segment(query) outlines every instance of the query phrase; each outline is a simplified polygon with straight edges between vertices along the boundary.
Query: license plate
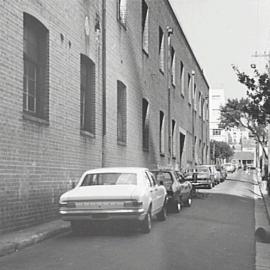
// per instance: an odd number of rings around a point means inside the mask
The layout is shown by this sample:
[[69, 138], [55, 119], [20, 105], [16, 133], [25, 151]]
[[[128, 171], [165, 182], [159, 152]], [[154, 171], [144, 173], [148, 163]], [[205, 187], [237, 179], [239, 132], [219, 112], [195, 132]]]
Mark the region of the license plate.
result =
[[81, 208], [99, 209], [113, 209], [121, 207], [123, 207], [123, 202], [115, 201], [116, 202], [111, 201], [105, 202], [87, 201], [82, 201], [84, 202], [78, 202], [76, 203], [76, 207]]

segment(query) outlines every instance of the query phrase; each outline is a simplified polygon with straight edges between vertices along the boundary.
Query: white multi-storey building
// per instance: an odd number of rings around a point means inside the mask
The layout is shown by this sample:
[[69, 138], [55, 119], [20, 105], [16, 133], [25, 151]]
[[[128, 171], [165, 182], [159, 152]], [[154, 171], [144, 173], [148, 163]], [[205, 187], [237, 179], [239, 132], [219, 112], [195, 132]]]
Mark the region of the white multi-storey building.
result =
[[225, 105], [226, 102], [225, 99], [224, 89], [210, 89], [209, 94], [209, 114], [210, 112], [209, 118], [210, 138], [211, 140], [222, 141], [226, 141], [226, 132], [222, 129], [219, 128], [219, 124], [220, 120], [219, 121], [220, 115], [220, 107]]

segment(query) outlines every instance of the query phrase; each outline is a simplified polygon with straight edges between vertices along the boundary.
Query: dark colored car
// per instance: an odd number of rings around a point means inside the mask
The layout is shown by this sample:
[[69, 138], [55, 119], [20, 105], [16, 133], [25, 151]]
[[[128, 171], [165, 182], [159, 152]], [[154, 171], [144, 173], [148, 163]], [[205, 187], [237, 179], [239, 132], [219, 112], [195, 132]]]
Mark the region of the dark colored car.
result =
[[168, 210], [171, 210], [178, 213], [183, 205], [187, 206], [191, 206], [192, 200], [192, 184], [188, 181], [185, 178], [182, 173], [179, 172], [174, 170], [168, 169], [169, 170], [163, 169], [161, 170], [151, 170], [152, 174], [153, 173], [156, 178], [158, 184], [163, 185], [167, 191], [168, 197]]
[[225, 168], [221, 165], [217, 165], [216, 168], [218, 172], [219, 170], [220, 174], [220, 181], [223, 182], [224, 182], [227, 177], [227, 172]]

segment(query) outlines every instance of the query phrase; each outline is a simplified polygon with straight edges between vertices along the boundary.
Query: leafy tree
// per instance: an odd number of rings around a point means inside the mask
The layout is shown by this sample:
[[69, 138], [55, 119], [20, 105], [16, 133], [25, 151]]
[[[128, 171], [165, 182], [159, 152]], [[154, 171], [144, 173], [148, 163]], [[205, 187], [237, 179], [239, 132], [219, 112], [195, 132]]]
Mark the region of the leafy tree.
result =
[[221, 159], [225, 159], [228, 160], [232, 155], [233, 157], [234, 152], [232, 148], [226, 142], [222, 142], [213, 140], [213, 141], [210, 142], [210, 152], [211, 160]]
[[222, 128], [240, 127], [247, 128], [251, 133], [256, 141], [261, 145], [265, 155], [267, 159], [268, 158], [267, 154], [264, 147], [265, 147], [267, 140], [267, 135], [265, 130], [266, 124], [270, 122], [269, 116], [270, 114], [270, 82], [267, 73], [260, 74], [258, 70], [254, 68], [254, 78], [241, 71], [235, 66], [232, 67], [236, 73], [239, 82], [243, 84], [247, 87], [247, 97], [239, 100], [237, 99], [228, 99], [226, 106], [221, 107], [221, 111], [220, 126]]

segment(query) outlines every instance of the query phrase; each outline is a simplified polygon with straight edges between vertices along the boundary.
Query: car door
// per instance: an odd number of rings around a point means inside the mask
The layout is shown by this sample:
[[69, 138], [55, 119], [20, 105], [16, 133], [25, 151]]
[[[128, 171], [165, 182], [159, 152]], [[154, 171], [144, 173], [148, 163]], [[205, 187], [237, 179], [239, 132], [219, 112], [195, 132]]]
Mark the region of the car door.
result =
[[156, 213], [156, 212], [158, 208], [158, 194], [157, 196], [158, 190], [156, 186], [155, 187], [155, 182], [151, 178], [149, 174], [149, 172], [145, 172], [145, 178], [147, 185], [149, 189], [149, 196], [151, 197], [152, 205], [152, 213]]
[[148, 172], [148, 174], [154, 185], [155, 194], [156, 194], [157, 205], [157, 209], [163, 208], [161, 207], [163, 206], [166, 193], [164, 186], [160, 186], [158, 185], [154, 176], [151, 172]]

